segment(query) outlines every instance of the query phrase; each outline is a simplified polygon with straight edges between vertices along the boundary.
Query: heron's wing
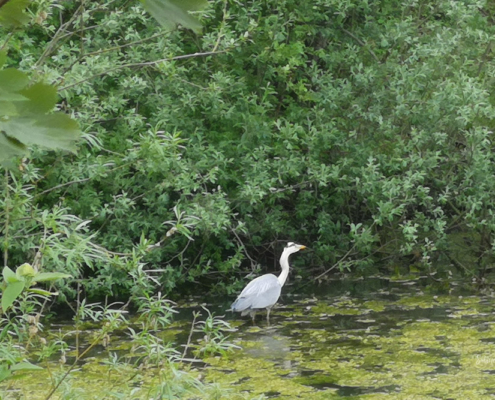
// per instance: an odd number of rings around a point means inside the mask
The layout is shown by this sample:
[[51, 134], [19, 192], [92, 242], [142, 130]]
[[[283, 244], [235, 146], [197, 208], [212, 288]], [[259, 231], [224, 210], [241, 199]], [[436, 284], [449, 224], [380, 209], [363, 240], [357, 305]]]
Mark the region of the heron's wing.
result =
[[254, 309], [270, 307], [278, 301], [281, 291], [281, 286], [276, 276], [272, 274], [268, 274], [257, 278], [252, 281], [246, 286], [237, 299], [232, 305], [231, 307], [233, 311], [242, 311], [248, 309]]

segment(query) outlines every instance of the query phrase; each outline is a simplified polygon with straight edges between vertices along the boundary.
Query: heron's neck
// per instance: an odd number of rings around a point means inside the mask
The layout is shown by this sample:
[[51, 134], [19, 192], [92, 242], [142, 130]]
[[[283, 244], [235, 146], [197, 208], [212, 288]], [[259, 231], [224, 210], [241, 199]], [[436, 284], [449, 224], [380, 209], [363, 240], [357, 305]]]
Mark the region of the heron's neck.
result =
[[280, 263], [282, 270], [281, 274], [279, 275], [278, 280], [282, 287], [285, 283], [288, 276], [289, 270], [289, 265], [288, 260], [290, 253], [288, 253], [284, 251], [280, 259]]

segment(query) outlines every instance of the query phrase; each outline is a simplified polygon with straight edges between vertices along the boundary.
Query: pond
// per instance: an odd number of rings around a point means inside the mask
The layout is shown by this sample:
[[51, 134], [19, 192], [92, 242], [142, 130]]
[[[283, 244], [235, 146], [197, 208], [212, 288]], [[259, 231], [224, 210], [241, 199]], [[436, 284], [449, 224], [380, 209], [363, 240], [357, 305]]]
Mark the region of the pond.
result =
[[[258, 315], [255, 326], [250, 318], [227, 313], [225, 317], [235, 329], [230, 335], [229, 341], [240, 347], [224, 356], [210, 356], [202, 359], [200, 363], [192, 363], [190, 369], [204, 382], [214, 382], [229, 392], [216, 398], [316, 399], [483, 399], [495, 397], [495, 320], [492, 314], [495, 299], [492, 294], [454, 290], [439, 292], [428, 287], [422, 280], [394, 281], [378, 278], [368, 278], [364, 280], [344, 280], [336, 281], [303, 294], [291, 295], [292, 287], [286, 288], [278, 306], [272, 310], [270, 326], [263, 315]], [[107, 349], [99, 348], [72, 376], [72, 383], [77, 386], [77, 374], [85, 372], [85, 380], [92, 379], [102, 382], [107, 366], [97, 362], [99, 357], [108, 356], [108, 352], [125, 352], [128, 348], [123, 335], [111, 341]], [[178, 344], [185, 344], [188, 338], [193, 312], [201, 308], [190, 303], [182, 305], [173, 326], [166, 334]], [[17, 384], [12, 386], [14, 398], [36, 399], [43, 385], [40, 373], [37, 379], [24, 380], [22, 392]], [[217, 315], [223, 314], [231, 299], [222, 303], [210, 303], [206, 306]], [[126, 374], [132, 375], [132, 371], [121, 371], [113, 376], [117, 383]], [[145, 398], [136, 390], [133, 399]], [[143, 377], [136, 387], [147, 384]], [[191, 341], [199, 339], [196, 334]]]
[[238, 326], [232, 340], [243, 348], [229, 357], [210, 359], [206, 372], [207, 379], [230, 385], [237, 391], [248, 391], [253, 394], [264, 394], [267, 398], [288, 399], [433, 399], [483, 399], [495, 396], [495, 328], [493, 314], [494, 298], [490, 295], [470, 294], [459, 291], [449, 294], [427, 293], [420, 281], [392, 282], [382, 279], [369, 279], [358, 281], [338, 281], [319, 289], [313, 296], [299, 295], [292, 297], [286, 294], [281, 305], [273, 312], [272, 325], [268, 328], [264, 320], [259, 320], [258, 327], [252, 327], [249, 320]]

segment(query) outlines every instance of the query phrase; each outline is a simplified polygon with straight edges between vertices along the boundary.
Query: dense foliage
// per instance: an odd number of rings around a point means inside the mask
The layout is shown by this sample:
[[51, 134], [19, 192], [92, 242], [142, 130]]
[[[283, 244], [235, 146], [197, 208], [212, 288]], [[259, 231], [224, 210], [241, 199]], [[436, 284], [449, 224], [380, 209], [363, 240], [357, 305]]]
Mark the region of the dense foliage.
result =
[[212, 1], [201, 17], [203, 32], [163, 30], [137, 3], [124, 1], [100, 2], [38, 1], [30, 7], [36, 21], [23, 32], [0, 32], [0, 46], [8, 49], [8, 63], [30, 73], [36, 79], [59, 85], [60, 108], [78, 120], [84, 133], [76, 156], [35, 149], [31, 161], [23, 160], [16, 171], [4, 173], [1, 221], [4, 258], [11, 266], [37, 257], [44, 268], [91, 278], [80, 280], [91, 295], [123, 294], [153, 290], [149, 282], [154, 282], [169, 294], [177, 287], [189, 289], [188, 282], [201, 282], [206, 290], [232, 292], [241, 276], [261, 262], [274, 270], [283, 242], [292, 240], [309, 245], [315, 252], [295, 261], [299, 273], [316, 275], [335, 265], [361, 273], [403, 265], [430, 272], [457, 271], [482, 278], [494, 259], [494, 218], [495, 179], [491, 138], [495, 113], [493, 91], [494, 66], [492, 42], [495, 12], [490, 2], [470, 0], [406, 1], [326, 0], [236, 2], [232, 0]]

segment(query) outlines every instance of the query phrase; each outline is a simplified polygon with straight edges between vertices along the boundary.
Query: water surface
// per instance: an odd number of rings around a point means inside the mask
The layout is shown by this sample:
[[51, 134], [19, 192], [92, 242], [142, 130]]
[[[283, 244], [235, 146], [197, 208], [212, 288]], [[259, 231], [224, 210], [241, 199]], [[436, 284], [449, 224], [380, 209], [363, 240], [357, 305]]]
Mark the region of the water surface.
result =
[[495, 320], [492, 313], [495, 300], [491, 293], [468, 292], [459, 290], [438, 291], [421, 280], [392, 282], [384, 279], [369, 279], [354, 281], [337, 281], [312, 293], [290, 296], [290, 289], [272, 315], [270, 327], [261, 317], [254, 328], [248, 319], [241, 323], [231, 338], [244, 350], [235, 352], [229, 357], [209, 359], [206, 374], [207, 379], [229, 385], [236, 390], [278, 399], [480, 399], [495, 397]]
[[[187, 366], [204, 382], [215, 383], [231, 392], [216, 398], [329, 399], [483, 399], [495, 397], [495, 326], [492, 312], [495, 300], [491, 292], [460, 291], [451, 284], [438, 291], [425, 280], [397, 281], [375, 278], [360, 280], [339, 280], [324, 286], [307, 288], [298, 295], [294, 287], [286, 287], [279, 304], [272, 312], [270, 326], [260, 314], [254, 326], [249, 318], [227, 313], [225, 317], [235, 329], [228, 339], [241, 348], [222, 356], [209, 356]], [[122, 379], [132, 379], [133, 371], [109, 372], [103, 361], [110, 353], [124, 355], [130, 351], [127, 332], [115, 333], [108, 348], [97, 347], [71, 376], [71, 385], [83, 388], [93, 384], [101, 391], [101, 385], [118, 386]], [[177, 347], [187, 342], [193, 311], [201, 310], [199, 299], [181, 304], [173, 326], [162, 333], [163, 337], [173, 341]], [[14, 384], [11, 398], [40, 398], [49, 377], [39, 374], [22, 385], [22, 391]], [[133, 399], [147, 398], [140, 389], [153, 380], [153, 370], [132, 384], [137, 387]], [[224, 314], [232, 299], [223, 302], [209, 301], [204, 304], [217, 315]], [[67, 328], [67, 324], [52, 324], [52, 330]], [[202, 338], [200, 333], [192, 336], [193, 344]]]

